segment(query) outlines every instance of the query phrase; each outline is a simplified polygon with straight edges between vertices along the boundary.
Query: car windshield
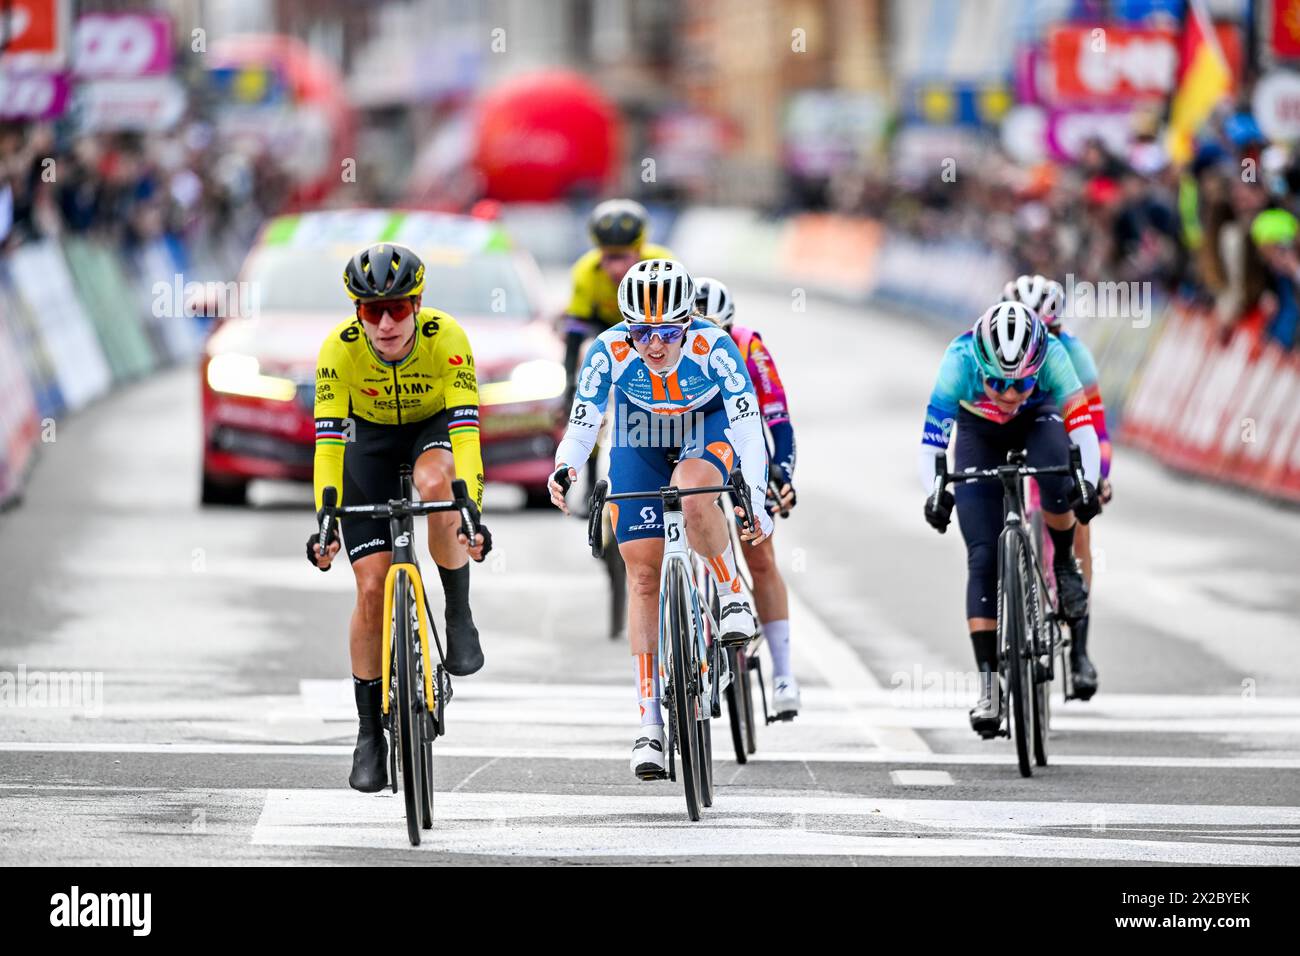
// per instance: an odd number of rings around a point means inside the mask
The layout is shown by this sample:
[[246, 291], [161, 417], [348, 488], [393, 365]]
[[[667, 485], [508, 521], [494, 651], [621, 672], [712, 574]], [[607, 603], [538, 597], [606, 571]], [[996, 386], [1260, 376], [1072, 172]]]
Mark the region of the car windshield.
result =
[[[490, 254], [471, 255], [451, 254], [444, 257], [425, 256], [426, 274], [423, 304], [453, 315], [527, 317], [531, 310], [524, 285], [509, 254]], [[245, 278], [260, 310], [264, 312], [291, 311], [337, 312], [350, 306], [341, 281], [345, 259], [298, 247], [268, 247], [259, 251], [249, 265]]]

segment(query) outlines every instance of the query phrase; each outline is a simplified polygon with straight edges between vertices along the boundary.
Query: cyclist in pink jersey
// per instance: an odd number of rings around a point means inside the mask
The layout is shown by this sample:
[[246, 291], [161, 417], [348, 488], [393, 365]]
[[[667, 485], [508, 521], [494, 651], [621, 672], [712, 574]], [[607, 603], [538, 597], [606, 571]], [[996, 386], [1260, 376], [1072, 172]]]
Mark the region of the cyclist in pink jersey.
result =
[[[795, 505], [796, 497], [792, 484], [796, 453], [795, 439], [784, 389], [773, 358], [757, 332], [734, 324], [734, 302], [726, 286], [716, 279], [701, 277], [696, 281], [696, 307], [698, 312], [728, 332], [746, 361], [769, 439], [770, 462], [781, 474], [780, 507], [787, 511]], [[770, 537], [759, 545], [745, 551], [746, 561], [753, 576], [756, 608], [773, 660], [773, 710], [778, 716], [797, 715], [800, 703], [799, 686], [792, 672], [790, 653], [788, 591], [778, 569]], [[776, 507], [769, 503], [769, 512], [775, 512]]]

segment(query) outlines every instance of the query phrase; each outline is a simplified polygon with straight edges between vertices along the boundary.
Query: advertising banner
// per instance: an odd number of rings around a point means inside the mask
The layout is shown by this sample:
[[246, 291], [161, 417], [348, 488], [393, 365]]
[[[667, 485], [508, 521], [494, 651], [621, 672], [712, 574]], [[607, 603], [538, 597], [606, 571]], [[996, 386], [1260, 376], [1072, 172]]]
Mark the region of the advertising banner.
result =
[[72, 65], [76, 76], [95, 79], [137, 77], [170, 73], [172, 66], [171, 23], [166, 14], [140, 12], [136, 13], [88, 13], [78, 18], [73, 34]]
[[70, 409], [79, 408], [106, 391], [111, 383], [111, 375], [97, 336], [83, 308], [82, 303], [58, 246], [48, 240], [21, 246], [10, 253], [10, 272], [16, 290], [38, 322], [37, 326], [45, 352], [53, 364], [59, 390]]

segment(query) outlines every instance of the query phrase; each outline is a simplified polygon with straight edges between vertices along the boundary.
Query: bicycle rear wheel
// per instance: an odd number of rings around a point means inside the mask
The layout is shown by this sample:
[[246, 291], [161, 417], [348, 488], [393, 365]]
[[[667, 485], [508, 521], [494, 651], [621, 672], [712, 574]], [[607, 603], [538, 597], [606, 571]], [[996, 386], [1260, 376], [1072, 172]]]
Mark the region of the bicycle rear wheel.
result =
[[712, 767], [711, 719], [702, 719], [697, 721], [699, 750], [700, 756], [700, 778], [701, 802], [705, 808], [713, 806], [714, 792], [714, 785]]
[[691, 652], [694, 642], [691, 630], [691, 621], [681, 569], [675, 566], [667, 578], [667, 593], [665, 603], [667, 618], [664, 624], [668, 631], [669, 674], [671, 699], [670, 718], [673, 724], [673, 736], [681, 757], [681, 772], [689, 820], [699, 821], [701, 808], [700, 751], [698, 732], [695, 726], [698, 709], [697, 693], [698, 677], [692, 670], [694, 656]]
[[1023, 546], [1019, 535], [1013, 531], [1006, 531], [1001, 539], [1000, 600], [998, 619], [998, 634], [1001, 665], [1007, 677], [1008, 692], [1012, 699], [1011, 724], [1021, 776], [1028, 777], [1033, 774], [1030, 754], [1034, 705], [1031, 699], [1033, 691], [1033, 662], [1026, 643], [1025, 624], [1024, 585], [1021, 576]]
[[418, 640], [417, 612], [410, 578], [406, 571], [398, 570], [394, 578], [392, 637], [393, 662], [391, 679], [396, 683], [397, 712], [393, 721], [394, 745], [397, 749], [403, 788], [408, 834], [411, 846], [419, 846], [421, 839], [423, 801], [425, 796], [424, 752], [421, 745], [423, 724], [415, 691], [415, 672], [413, 646]]
[[627, 622], [627, 604], [626, 567], [616, 542], [607, 515], [602, 520], [601, 532], [604, 537], [604, 547], [602, 553], [602, 561], [605, 566], [610, 585], [610, 602], [609, 633], [610, 639], [615, 640], [625, 633]]
[[729, 721], [734, 752], [738, 764], [746, 764], [748, 757], [748, 741], [752, 736], [748, 721], [752, 718], [752, 701], [750, 697], [750, 688], [747, 656], [742, 648], [733, 646], [726, 649], [732, 677], [726, 691]]

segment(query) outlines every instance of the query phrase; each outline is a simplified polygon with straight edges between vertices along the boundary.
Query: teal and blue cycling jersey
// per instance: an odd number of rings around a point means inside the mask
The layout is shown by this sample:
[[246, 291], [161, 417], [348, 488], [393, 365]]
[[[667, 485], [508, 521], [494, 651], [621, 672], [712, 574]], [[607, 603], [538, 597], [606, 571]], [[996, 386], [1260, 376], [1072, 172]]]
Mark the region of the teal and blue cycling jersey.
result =
[[954, 338], [945, 351], [926, 411], [918, 469], [922, 484], [928, 491], [934, 482], [934, 456], [947, 451], [960, 408], [998, 424], [1004, 424], [1018, 415], [1050, 401], [1059, 411], [1068, 436], [1080, 448], [1086, 478], [1095, 485], [1100, 475], [1100, 448], [1087, 397], [1065, 345], [1054, 337], [1049, 337], [1046, 359], [1037, 374], [1035, 388], [1015, 411], [1008, 413], [999, 408], [986, 394], [983, 374], [974, 354], [972, 333], [968, 331]]

